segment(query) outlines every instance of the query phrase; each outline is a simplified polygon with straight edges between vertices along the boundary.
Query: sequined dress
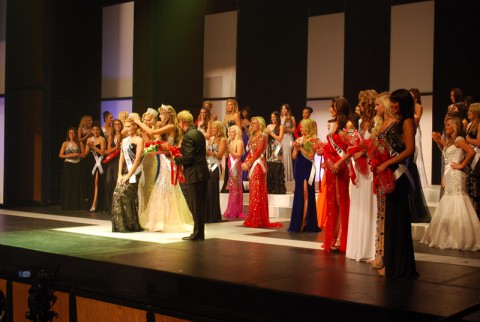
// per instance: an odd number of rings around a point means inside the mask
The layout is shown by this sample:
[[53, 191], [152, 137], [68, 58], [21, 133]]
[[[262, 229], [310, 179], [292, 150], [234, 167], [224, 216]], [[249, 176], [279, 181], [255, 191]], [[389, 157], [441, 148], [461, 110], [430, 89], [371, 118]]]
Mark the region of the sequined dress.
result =
[[[188, 232], [192, 231], [193, 227], [193, 218], [185, 198], [181, 190], [179, 183], [172, 184], [172, 178], [171, 173], [175, 168], [172, 169], [172, 163], [163, 153], [160, 157], [160, 169], [148, 202], [146, 211], [147, 215], [147, 222], [144, 228], [149, 231], [160, 231], [169, 233]], [[174, 138], [170, 135], [166, 141], [173, 146]]]
[[[61, 188], [61, 210], [79, 210], [83, 209], [83, 196], [82, 173], [82, 165], [79, 156], [75, 158], [66, 158], [63, 165], [63, 172]], [[67, 142], [64, 154], [67, 155], [75, 153], [81, 153], [80, 148], [71, 142]]]
[[[463, 170], [456, 170], [451, 167], [451, 163], [461, 163], [465, 157], [465, 152], [453, 144], [443, 149], [443, 154], [445, 161], [445, 169], [443, 179], [445, 186], [445, 191], [438, 205], [430, 223], [421, 241], [429, 246], [444, 249], [474, 250], [480, 250], [480, 222], [476, 214], [475, 209], [471, 200], [467, 193], [467, 188], [468, 174]], [[457, 137], [455, 141], [464, 140], [462, 137]]]
[[[224, 172], [223, 185], [221, 189], [221, 192], [224, 193], [228, 192], [228, 180], [229, 172], [228, 165], [228, 161], [225, 157], [224, 166]], [[236, 124], [234, 120], [229, 120], [226, 125], [225, 128], [225, 133], [228, 133], [230, 127]], [[208, 220], [208, 212], [207, 214], [207, 220]], [[205, 222], [209, 223], [208, 222], [208, 221]]]
[[[123, 184], [117, 183], [113, 194], [112, 203], [112, 232], [136, 232], [143, 231], [139, 223], [138, 214], [138, 182], [141, 175], [141, 171], [138, 175], [134, 175], [135, 179], [129, 180]], [[136, 155], [136, 144], [130, 144], [128, 138], [122, 141], [122, 149], [124, 154], [128, 153], [133, 165], [135, 161]], [[122, 174], [127, 174], [128, 170], [126, 162], [123, 162]]]
[[[220, 208], [220, 193], [219, 184], [221, 164], [220, 160], [213, 156], [207, 155], [207, 162], [210, 173], [210, 177], [207, 184], [206, 216], [205, 223], [213, 223], [222, 221], [222, 216]], [[215, 143], [215, 137], [212, 136], [207, 143], [206, 147], [208, 151], [214, 152], [217, 154], [219, 151], [219, 147], [218, 143]], [[225, 177], [228, 177], [227, 182], [228, 184], [229, 177], [225, 173]], [[229, 167], [227, 171], [230, 171]]]
[[[285, 182], [289, 182], [294, 180], [293, 166], [292, 155], [292, 144], [294, 141], [293, 134], [285, 130], [285, 132], [282, 141], [283, 156], [283, 160], [285, 176]], [[291, 120], [285, 121], [285, 118], [281, 118], [281, 124], [285, 126], [286, 129], [293, 129], [293, 123]]]
[[[267, 176], [267, 190], [269, 194], [286, 194], [285, 177], [285, 173], [283, 161], [283, 148], [282, 143], [278, 141], [273, 137], [269, 136], [268, 140], [267, 157], [267, 165], [268, 169]], [[270, 124], [269, 128], [275, 135], [279, 135], [280, 129], [275, 130], [274, 124]]]
[[249, 172], [250, 191], [249, 194], [249, 211], [247, 219], [243, 224], [243, 226], [256, 228], [265, 227], [281, 227], [282, 223], [272, 223], [269, 221], [268, 198], [266, 179], [267, 173], [267, 167], [265, 158], [265, 154], [268, 139], [266, 133], [261, 133], [255, 137], [252, 135], [248, 143], [248, 155], [245, 162], [252, 165]]
[[[340, 243], [339, 250], [345, 253], [347, 245], [348, 225], [350, 204], [349, 187], [349, 170], [346, 161], [342, 164], [336, 174], [333, 174], [328, 165], [336, 163], [341, 158], [336, 149], [336, 147], [346, 152], [347, 145], [341, 141], [338, 133], [333, 133], [326, 137], [328, 143], [324, 148], [324, 158], [327, 165], [325, 170], [326, 182], [326, 219], [324, 248], [326, 252], [330, 252], [335, 246], [336, 242], [336, 238], [340, 238]], [[337, 227], [338, 220], [340, 220], [341, 232], [339, 237]]]
[[139, 219], [141, 226], [147, 229], [146, 225], [148, 221], [148, 215], [147, 208], [149, 200], [155, 185], [156, 179], [160, 169], [159, 166], [159, 162], [161, 158], [161, 155], [150, 154], [152, 155], [145, 155], [142, 162], [143, 175], [139, 183]]
[[231, 153], [228, 158], [228, 167], [230, 172], [229, 177], [229, 195], [227, 207], [223, 217], [227, 218], [233, 218], [244, 217], [243, 210], [243, 197], [242, 164], [241, 159], [236, 159]]

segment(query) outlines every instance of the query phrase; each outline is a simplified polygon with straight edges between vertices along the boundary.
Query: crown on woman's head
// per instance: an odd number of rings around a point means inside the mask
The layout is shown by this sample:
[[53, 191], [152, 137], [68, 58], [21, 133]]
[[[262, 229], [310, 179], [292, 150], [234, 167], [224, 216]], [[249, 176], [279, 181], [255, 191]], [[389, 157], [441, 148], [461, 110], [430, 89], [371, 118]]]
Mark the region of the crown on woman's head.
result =
[[166, 105], [162, 104], [160, 108], [161, 109], [165, 111], [169, 111], [168, 106], [169, 105]]
[[155, 116], [155, 117], [158, 116], [158, 112], [154, 109], [152, 108], [148, 108], [147, 111], [148, 114], [151, 114]]

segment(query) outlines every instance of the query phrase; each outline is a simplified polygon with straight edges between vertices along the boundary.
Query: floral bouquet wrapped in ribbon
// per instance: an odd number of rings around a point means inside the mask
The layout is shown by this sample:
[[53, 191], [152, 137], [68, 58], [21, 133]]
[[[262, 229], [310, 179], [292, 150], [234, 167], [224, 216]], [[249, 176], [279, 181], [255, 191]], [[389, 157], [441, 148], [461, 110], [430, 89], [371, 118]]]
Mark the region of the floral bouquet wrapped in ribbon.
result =
[[[170, 145], [168, 142], [159, 140], [154, 141], [145, 143], [144, 155], [153, 155], [162, 154], [174, 157], [172, 158], [182, 156], [182, 155], [178, 147]], [[184, 183], [185, 181], [183, 166], [176, 165], [174, 162], [170, 162], [171, 183], [176, 186], [177, 181]]]
[[376, 193], [376, 190], [379, 189], [384, 193], [390, 193], [394, 191], [395, 187], [395, 177], [392, 170], [389, 168], [387, 168], [383, 171], [377, 174], [376, 169], [377, 167], [386, 161], [391, 158], [390, 151], [388, 147], [387, 143], [382, 140], [367, 139], [364, 140], [362, 145], [364, 146], [368, 157], [371, 170], [374, 176], [373, 185], [373, 192]]
[[[364, 144], [363, 146], [364, 139], [357, 130], [344, 130], [339, 133], [342, 140], [344, 142], [348, 145], [347, 153], [352, 155], [358, 152], [366, 151]], [[367, 157], [363, 155], [355, 160], [355, 168], [358, 172], [364, 176], [368, 176], [369, 167]]]
[[317, 151], [321, 144], [321, 140], [315, 137], [313, 137], [308, 139], [303, 142], [303, 147], [307, 154], [310, 154], [312, 151], [315, 152]]

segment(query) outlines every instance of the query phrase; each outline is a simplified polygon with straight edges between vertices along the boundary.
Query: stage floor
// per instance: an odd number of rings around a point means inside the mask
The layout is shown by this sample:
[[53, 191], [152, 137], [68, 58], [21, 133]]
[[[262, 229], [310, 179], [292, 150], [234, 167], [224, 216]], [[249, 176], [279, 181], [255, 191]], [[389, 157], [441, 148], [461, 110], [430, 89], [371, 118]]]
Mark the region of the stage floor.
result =
[[65, 289], [137, 307], [149, 307], [156, 311], [191, 320], [224, 320], [235, 321], [264, 320], [305, 321], [309, 320], [338, 321], [435, 321], [446, 316], [459, 321], [459, 314], [466, 321], [480, 321], [480, 252], [471, 252], [431, 249], [414, 241], [417, 268], [421, 277], [416, 281], [388, 281], [378, 275], [368, 264], [347, 259], [340, 253], [326, 254], [319, 248], [323, 241], [323, 233], [287, 233], [289, 221], [284, 218], [271, 218], [272, 221], [281, 221], [285, 226], [278, 229], [259, 229], [245, 228], [239, 220], [206, 225], [206, 241], [193, 242], [180, 240], [189, 233], [176, 234], [144, 232], [138, 233], [112, 233], [108, 214], [77, 212], [61, 212], [58, 207], [30, 207], [32, 208], [0, 209], [0, 276], [11, 278], [18, 277], [18, 271], [27, 269], [36, 270], [43, 268], [56, 272], [58, 289]]

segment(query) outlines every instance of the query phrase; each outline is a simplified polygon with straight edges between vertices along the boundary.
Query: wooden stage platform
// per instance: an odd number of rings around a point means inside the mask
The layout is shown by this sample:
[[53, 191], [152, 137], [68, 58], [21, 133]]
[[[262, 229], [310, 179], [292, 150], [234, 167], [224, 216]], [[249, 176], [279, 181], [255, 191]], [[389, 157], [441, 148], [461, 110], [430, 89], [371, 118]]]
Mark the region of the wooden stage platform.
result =
[[108, 215], [84, 212], [62, 212], [56, 207], [37, 207], [33, 208], [0, 209], [0, 282], [0, 290], [4, 289], [10, 302], [10, 321], [22, 321], [19, 316], [26, 305], [14, 303], [16, 286], [31, 283], [31, 279], [19, 277], [19, 272], [29, 271], [34, 275], [42, 269], [55, 274], [55, 289], [66, 296], [68, 304], [61, 321], [100, 321], [92, 311], [91, 318], [79, 318], [83, 298], [140, 310], [145, 322], [186, 320], [199, 321], [469, 321], [480, 321], [480, 252], [468, 252], [432, 249], [415, 242], [417, 265], [420, 276], [417, 281], [388, 281], [378, 275], [368, 264], [347, 259], [340, 253], [325, 254], [320, 248], [324, 233], [287, 233], [288, 218], [271, 218], [283, 222], [284, 227], [277, 229], [254, 229], [242, 227], [242, 221], [231, 221], [207, 225], [205, 241], [182, 241], [180, 237], [188, 235], [143, 232], [126, 234], [112, 233]]

